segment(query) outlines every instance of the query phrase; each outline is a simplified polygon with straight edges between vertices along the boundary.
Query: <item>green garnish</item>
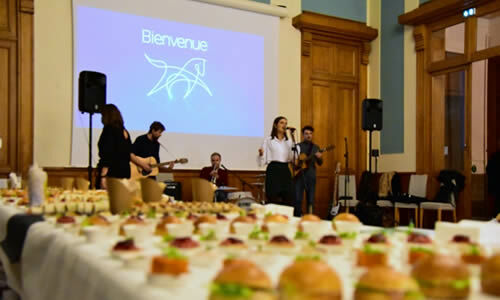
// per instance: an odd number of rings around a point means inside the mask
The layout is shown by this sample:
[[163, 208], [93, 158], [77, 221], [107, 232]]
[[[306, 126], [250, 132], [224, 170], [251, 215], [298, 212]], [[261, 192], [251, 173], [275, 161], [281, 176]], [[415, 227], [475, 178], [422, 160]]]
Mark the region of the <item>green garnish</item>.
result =
[[415, 227], [413, 221], [411, 221], [408, 226], [408, 228], [406, 232], [408, 235], [412, 233], [413, 233], [414, 227]]
[[90, 226], [92, 225], [89, 218], [88, 217], [84, 219], [81, 224], [81, 227], [85, 227]]
[[156, 209], [153, 207], [151, 207], [149, 211], [147, 213], [146, 217], [152, 219], [156, 218]]
[[316, 244], [318, 244], [314, 241], [309, 241], [308, 245], [311, 247], [316, 247]]
[[163, 237], [163, 241], [168, 243], [175, 239], [176, 238], [168, 234], [165, 234]]
[[339, 237], [343, 239], [355, 239], [357, 236], [357, 232], [344, 232], [339, 234]]
[[210, 293], [220, 295], [226, 297], [232, 297], [249, 298], [252, 296], [253, 292], [249, 287], [246, 287], [238, 284], [230, 283], [212, 283], [210, 286]]
[[269, 235], [268, 233], [263, 231], [257, 226], [256, 225], [250, 234], [249, 233], [249, 238], [255, 240], [267, 240], [269, 239]]
[[467, 279], [463, 280], [457, 280], [451, 281], [451, 286], [455, 289], [460, 290], [468, 288], [470, 284], [470, 281]]
[[125, 217], [129, 216], [130, 214], [130, 212], [126, 210], [126, 211], [121, 212], [120, 215], [120, 216]]
[[[469, 287], [470, 283], [469, 279], [464, 279], [462, 280], [452, 280], [444, 283], [445, 284], [449, 285], [453, 288], [459, 290], [461, 290]], [[443, 282], [444, 281], [436, 280], [427, 280], [417, 279], [418, 284], [422, 287], [426, 287], [430, 288], [443, 284]]]
[[365, 244], [363, 248], [363, 252], [365, 252], [367, 254], [381, 254], [385, 252], [380, 249], [374, 248], [373, 246], [369, 244]]
[[182, 218], [187, 216], [188, 212], [186, 211], [178, 211], [174, 212], [174, 215], [177, 217]]
[[295, 239], [306, 239], [310, 236], [308, 234], [302, 231], [297, 231], [295, 237]]
[[172, 247], [167, 247], [163, 249], [163, 252], [164, 256], [165, 256], [172, 259], [187, 259], [186, 256], [182, 255], [176, 248]]
[[239, 213], [240, 216], [246, 216], [247, 214], [245, 210], [240, 210]]
[[231, 254], [227, 255], [225, 259], [228, 260], [230, 260], [238, 258], [238, 256], [234, 254]]
[[303, 261], [312, 260], [317, 261], [321, 260], [321, 257], [318, 255], [300, 255], [295, 258], [295, 261]]
[[[355, 286], [356, 290], [359, 292], [372, 293], [387, 294], [389, 291], [378, 289], [373, 287], [369, 287], [359, 283], [358, 282]], [[408, 291], [404, 292], [405, 299], [418, 300], [424, 300], [425, 298], [421, 292], [417, 291]]]
[[264, 217], [267, 217], [273, 215], [273, 213], [271, 212], [267, 212]]
[[200, 240], [205, 241], [211, 241], [216, 240], [216, 235], [214, 230], [210, 230], [207, 234], [201, 237]]
[[411, 246], [410, 251], [415, 252], [422, 252], [430, 254], [431, 254], [435, 253], [430, 249], [422, 247], [412, 247]]
[[474, 244], [471, 244], [469, 250], [468, 254], [472, 256], [480, 256], [481, 254], [481, 252], [479, 246]]

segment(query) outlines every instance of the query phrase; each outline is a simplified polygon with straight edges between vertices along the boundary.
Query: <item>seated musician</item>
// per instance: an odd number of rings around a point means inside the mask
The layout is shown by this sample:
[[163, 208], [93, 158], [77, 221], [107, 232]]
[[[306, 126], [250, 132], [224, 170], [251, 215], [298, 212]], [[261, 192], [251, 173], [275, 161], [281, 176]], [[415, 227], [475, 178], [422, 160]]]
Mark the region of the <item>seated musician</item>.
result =
[[[202, 168], [201, 172], [199, 177], [207, 180], [219, 187], [222, 186], [227, 186], [228, 182], [228, 175], [227, 171], [221, 168], [221, 156], [218, 152], [211, 153], [211, 166], [206, 167]], [[216, 202], [227, 201], [227, 193], [223, 191], [216, 191]]]

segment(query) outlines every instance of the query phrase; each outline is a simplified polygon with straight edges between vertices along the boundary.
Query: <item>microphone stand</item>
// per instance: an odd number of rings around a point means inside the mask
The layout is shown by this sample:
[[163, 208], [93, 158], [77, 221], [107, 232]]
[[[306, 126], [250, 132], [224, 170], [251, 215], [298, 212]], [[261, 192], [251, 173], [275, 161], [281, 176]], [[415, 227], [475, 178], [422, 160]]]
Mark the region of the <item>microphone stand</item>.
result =
[[296, 174], [296, 168], [295, 164], [297, 159], [298, 159], [299, 155], [296, 142], [294, 132], [295, 134], [295, 129], [291, 129], [290, 131], [292, 142], [293, 159], [292, 162], [292, 178], [294, 178]]
[[348, 196], [348, 190], [350, 178], [349, 179], [348, 162], [348, 156], [349, 158], [348, 148], [347, 137], [344, 138], [345, 142], [345, 155], [344, 153], [345, 160], [345, 166], [346, 166], [345, 170], [344, 189], [344, 195], [343, 197], [339, 197], [339, 200], [344, 200], [346, 201], [345, 205], [348, 206], [347, 204], [347, 200], [351, 200], [353, 198], [350, 196]]
[[245, 186], [249, 186], [251, 189], [255, 189], [255, 187], [251, 185], [237, 174], [234, 172], [228, 169], [222, 164], [221, 165], [222, 169], [223, 169], [234, 176], [238, 179], [239, 179], [242, 185], [243, 192], [245, 190]]

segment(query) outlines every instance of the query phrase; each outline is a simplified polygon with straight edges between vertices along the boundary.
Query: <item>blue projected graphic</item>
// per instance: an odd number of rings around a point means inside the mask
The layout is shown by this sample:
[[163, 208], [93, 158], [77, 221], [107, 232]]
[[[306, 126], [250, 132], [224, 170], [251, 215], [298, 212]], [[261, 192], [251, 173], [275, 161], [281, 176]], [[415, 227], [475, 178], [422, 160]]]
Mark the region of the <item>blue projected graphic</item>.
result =
[[[248, 137], [264, 137], [264, 37], [251, 34], [122, 13], [77, 5], [75, 9], [76, 30], [75, 41], [75, 75], [84, 70], [101, 72], [107, 75], [107, 102], [116, 104], [122, 113], [126, 128], [130, 130], [147, 131], [152, 121], [159, 121], [165, 124], [167, 132]], [[74, 101], [74, 120], [76, 128], [86, 128], [89, 122], [85, 115], [81, 115], [77, 108], [78, 101]], [[101, 126], [100, 122], [94, 122], [95, 127]], [[75, 98], [79, 94], [75, 88]]]
[[[205, 74], [205, 70], [206, 60], [202, 58], [192, 58], [181, 67], [170, 66], [164, 61], [150, 58], [146, 53], [145, 56], [151, 65], [165, 70], [157, 84], [147, 93], [148, 97], [163, 89], [167, 91], [169, 99], [173, 99], [172, 88], [177, 82], [184, 82], [187, 86], [183, 98], [187, 98], [191, 93], [194, 88], [198, 85], [202, 87], [211, 96], [213, 95], [208, 87], [201, 79]], [[167, 77], [169, 69], [173, 70], [175, 72]], [[193, 69], [192, 72], [188, 70]]]

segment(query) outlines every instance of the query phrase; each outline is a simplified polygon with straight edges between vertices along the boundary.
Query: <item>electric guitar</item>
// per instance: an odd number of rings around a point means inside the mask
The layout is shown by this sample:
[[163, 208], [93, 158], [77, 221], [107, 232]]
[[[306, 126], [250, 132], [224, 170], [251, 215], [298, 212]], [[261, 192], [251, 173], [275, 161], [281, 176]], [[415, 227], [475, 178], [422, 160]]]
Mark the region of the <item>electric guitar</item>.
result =
[[154, 157], [146, 157], [148, 158], [136, 157], [141, 161], [150, 165], [151, 167], [151, 171], [147, 172], [132, 162], [130, 162], [131, 174], [131, 179], [138, 179], [145, 178], [151, 176], [155, 176], [159, 174], [159, 167], [171, 164], [172, 163], [178, 164], [176, 163], [184, 164], [188, 162], [188, 158], [182, 158], [171, 161], [163, 162], [158, 164]]
[[315, 157], [315, 153], [319, 152], [320, 153], [327, 152], [332, 150], [336, 148], [333, 144], [328, 146], [320, 149], [316, 152], [312, 153], [309, 156], [305, 153], [301, 153], [296, 161], [294, 165], [295, 175], [295, 177], [300, 176], [302, 172], [303, 172], [309, 167], [312, 162], [313, 158]]
[[333, 194], [332, 197], [332, 202], [330, 206], [329, 215], [328, 219], [332, 219], [338, 214], [340, 207], [338, 203], [338, 197], [337, 193], [338, 187], [338, 178], [340, 171], [341, 167], [341, 163], [337, 162], [335, 171], [334, 188]]

